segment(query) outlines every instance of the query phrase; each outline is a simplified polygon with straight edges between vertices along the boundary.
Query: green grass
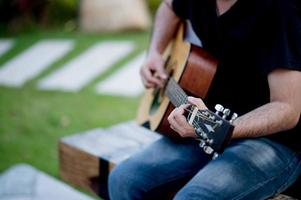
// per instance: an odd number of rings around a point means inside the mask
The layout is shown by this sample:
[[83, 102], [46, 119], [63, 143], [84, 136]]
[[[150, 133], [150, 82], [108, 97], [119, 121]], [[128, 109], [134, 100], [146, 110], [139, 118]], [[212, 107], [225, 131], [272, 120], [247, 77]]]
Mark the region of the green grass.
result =
[[84, 93], [72, 94], [56, 92], [42, 92], [31, 88], [19, 89], [13, 89], [1, 87], [0, 90], [1, 95], [0, 102], [0, 117], [1, 121], [0, 128], [0, 142], [1, 140], [0, 151], [1, 157], [0, 170], [3, 170], [12, 165], [19, 162], [26, 162], [52, 175], [57, 176], [58, 174], [57, 143], [60, 137], [97, 127], [105, 127], [126, 120], [132, 119], [135, 115], [135, 111], [138, 103], [137, 99], [131, 99], [111, 97], [99, 96], [88, 93]]
[[[95, 94], [94, 89], [96, 83], [114, 72], [123, 64], [132, 58], [147, 47], [149, 33], [100, 34], [66, 33], [58, 31], [36, 31], [17, 35], [5, 35], [5, 37], [10, 37], [16, 39], [16, 45], [10, 51], [0, 58], [0, 65], [1, 65], [41, 39], [61, 38], [72, 39], [76, 42], [75, 49], [51, 66], [44, 72], [21, 88], [0, 87], [0, 173], [16, 163], [27, 163], [55, 177], [59, 177], [58, 166], [58, 140], [64, 136], [99, 127], [106, 127], [124, 121], [133, 119], [135, 116], [139, 98], [127, 98], [104, 96]], [[137, 46], [136, 50], [128, 56], [119, 62], [78, 93], [73, 93], [42, 91], [36, 88], [37, 81], [44, 77], [97, 42], [110, 39], [117, 40], [129, 39], [135, 42]]]

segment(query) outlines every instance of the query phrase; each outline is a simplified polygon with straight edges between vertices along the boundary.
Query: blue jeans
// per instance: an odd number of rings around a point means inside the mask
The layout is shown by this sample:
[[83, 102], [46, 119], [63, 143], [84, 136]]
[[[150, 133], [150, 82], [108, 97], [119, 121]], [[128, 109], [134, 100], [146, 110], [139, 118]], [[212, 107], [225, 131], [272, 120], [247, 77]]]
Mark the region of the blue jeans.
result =
[[187, 139], [183, 141], [177, 141], [167, 138], [162, 138], [145, 149], [120, 164], [110, 173], [109, 180], [109, 195], [112, 200], [158, 199], [161, 199], [160, 195], [172, 191], [178, 191], [173, 198], [177, 200], [189, 200], [193, 199], [202, 200], [234, 200], [245, 199], [256, 200], [265, 199], [275, 194], [283, 191], [293, 183], [301, 172], [301, 158], [299, 154], [280, 144], [264, 138], [252, 139], [233, 140], [223, 153], [215, 160], [211, 160], [198, 146], [195, 140], [191, 139]]

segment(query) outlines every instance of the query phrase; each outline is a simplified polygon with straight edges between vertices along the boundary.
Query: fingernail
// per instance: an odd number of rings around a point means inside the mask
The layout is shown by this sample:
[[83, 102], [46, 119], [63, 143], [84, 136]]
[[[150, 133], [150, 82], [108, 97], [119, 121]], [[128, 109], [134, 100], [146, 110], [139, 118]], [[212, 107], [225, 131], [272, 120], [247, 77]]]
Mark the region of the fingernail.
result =
[[167, 75], [166, 74], [162, 74], [161, 78], [163, 79], [167, 79]]

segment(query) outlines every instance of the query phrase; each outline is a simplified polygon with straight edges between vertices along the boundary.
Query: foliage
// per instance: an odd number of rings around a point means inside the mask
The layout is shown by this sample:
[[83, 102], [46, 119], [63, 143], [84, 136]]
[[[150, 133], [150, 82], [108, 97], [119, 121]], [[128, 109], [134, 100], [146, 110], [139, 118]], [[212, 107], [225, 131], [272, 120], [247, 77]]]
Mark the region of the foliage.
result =
[[10, 1], [0, 0], [0, 26], [7, 30], [9, 32], [22, 32], [26, 31], [31, 30], [37, 27], [50, 28], [54, 26], [63, 26], [72, 24], [74, 30], [75, 26], [75, 19], [77, 18], [77, 14], [78, 4], [79, 0], [18, 0]]
[[159, 5], [162, 1], [163, 0], [148, 0], [148, 3], [150, 10], [152, 13], [154, 15]]
[[49, 0], [48, 16], [51, 23], [55, 23], [57, 24], [67, 22], [71, 20], [75, 20], [76, 16], [77, 18], [78, 8], [78, 1], [76, 0]]
[[[37, 27], [42, 28], [62, 27], [69, 30], [75, 30], [77, 23], [78, 16], [80, 4], [80, 0], [14, 0], [10, 1], [6, 0], [0, 0], [0, 28], [6, 30], [11, 33], [18, 32], [30, 31]], [[151, 12], [154, 15], [159, 5], [162, 0], [145, 0], [148, 5]]]

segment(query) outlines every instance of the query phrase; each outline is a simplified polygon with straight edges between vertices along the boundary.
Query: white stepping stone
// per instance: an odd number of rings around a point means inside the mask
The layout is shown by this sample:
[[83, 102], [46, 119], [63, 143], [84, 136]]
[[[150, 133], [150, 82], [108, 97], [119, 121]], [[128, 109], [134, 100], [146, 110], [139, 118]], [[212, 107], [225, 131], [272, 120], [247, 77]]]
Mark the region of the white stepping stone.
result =
[[10, 49], [11, 49], [14, 43], [14, 41], [10, 39], [0, 39], [0, 57]]
[[131, 121], [115, 125], [107, 129], [103, 129], [99, 128], [87, 131], [82, 133], [69, 136], [65, 137], [60, 140], [64, 143], [82, 150], [94, 156], [103, 158], [110, 162], [117, 164], [131, 156], [134, 153], [138, 151], [157, 140], [161, 138], [162, 136], [158, 134], [140, 126], [135, 122]]
[[133, 50], [134, 46], [133, 42], [124, 41], [120, 42], [116, 41], [109, 41], [96, 44], [81, 55], [76, 58], [44, 79], [39, 82], [38, 87], [42, 89], [53, 90], [59, 90], [75, 92], [81, 89], [96, 77], [110, 67], [116, 62], [129, 53]]
[[114, 74], [105, 80], [96, 85], [96, 89], [97, 93], [102, 94], [104, 94], [116, 96], [137, 96], [143, 92], [144, 88], [139, 73], [140, 68], [144, 61], [146, 54], [147, 53], [143, 53], [137, 57], [129, 63], [124, 66], [118, 71]]
[[44, 40], [37, 43], [27, 50], [8, 62], [0, 68], [0, 84], [11, 86], [19, 87], [23, 85], [27, 81], [33, 78], [48, 67], [53, 63], [62, 57], [69, 51], [73, 48], [73, 41], [67, 40]]
[[0, 176], [0, 200], [63, 200], [70, 200], [68, 199], [77, 200], [93, 200], [92, 198], [75, 190], [71, 187], [60, 181], [38, 170], [29, 165], [25, 164], [19, 164], [10, 168], [2, 174]]

